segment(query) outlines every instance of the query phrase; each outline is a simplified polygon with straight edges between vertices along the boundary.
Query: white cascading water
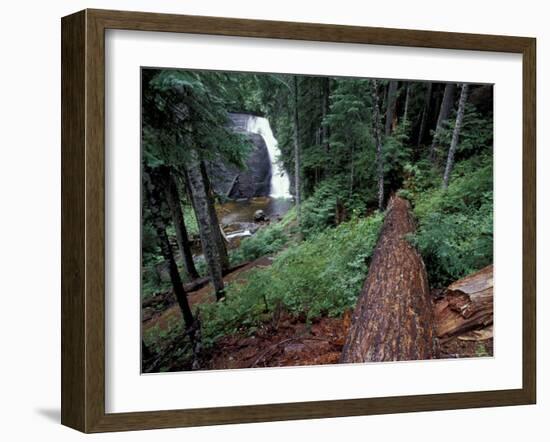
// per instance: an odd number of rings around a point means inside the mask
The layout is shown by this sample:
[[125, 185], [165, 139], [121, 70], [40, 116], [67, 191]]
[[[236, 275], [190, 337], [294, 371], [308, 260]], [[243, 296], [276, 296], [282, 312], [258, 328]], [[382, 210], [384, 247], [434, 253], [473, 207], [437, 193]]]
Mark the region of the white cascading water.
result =
[[271, 162], [272, 172], [270, 190], [270, 196], [273, 198], [291, 198], [290, 189], [290, 182], [289, 177], [282, 164], [279, 160], [280, 152], [277, 141], [274, 136], [268, 120], [263, 117], [251, 116], [248, 118], [246, 130], [249, 132], [258, 134], [262, 136], [266, 144]]

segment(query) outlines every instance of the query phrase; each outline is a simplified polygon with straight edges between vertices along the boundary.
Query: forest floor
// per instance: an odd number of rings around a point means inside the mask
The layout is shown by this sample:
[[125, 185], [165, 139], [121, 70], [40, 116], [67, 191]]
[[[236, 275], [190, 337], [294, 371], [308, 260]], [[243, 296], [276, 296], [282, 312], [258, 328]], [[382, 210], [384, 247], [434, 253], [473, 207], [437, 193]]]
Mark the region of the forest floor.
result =
[[[270, 321], [262, 324], [252, 336], [237, 333], [220, 338], [213, 347], [205, 351], [202, 356], [201, 369], [226, 369], [334, 364], [339, 363], [341, 353], [351, 322], [351, 310], [346, 311], [342, 317], [338, 318], [325, 317], [317, 318], [308, 323], [304, 317], [290, 315], [288, 312], [282, 310], [274, 313]], [[489, 356], [493, 354], [493, 339], [477, 340], [467, 334], [452, 339], [440, 344], [440, 358], [456, 358]], [[168, 332], [173, 325], [182, 322], [180, 310], [176, 302], [159, 306], [158, 310], [149, 313], [142, 323], [143, 333], [163, 331]], [[246, 278], [247, 273], [255, 269], [270, 266], [272, 262], [271, 257], [264, 256], [228, 274], [224, 279], [226, 283], [238, 281]], [[202, 304], [216, 302], [212, 288], [210, 284], [187, 294], [191, 306], [198, 306]], [[182, 369], [181, 362], [176, 357], [173, 364], [167, 369], [176, 371]], [[176, 342], [169, 342], [165, 349], [167, 353], [177, 348]], [[167, 299], [173, 299], [172, 294], [168, 293]]]
[[[203, 369], [227, 369], [265, 367], [277, 367], [315, 365], [335, 364], [339, 363], [343, 345], [351, 324], [351, 311], [347, 311], [342, 318], [318, 318], [309, 325], [299, 318], [293, 317], [287, 314], [283, 314], [277, 325], [267, 324], [259, 329], [254, 336], [247, 337], [236, 335], [227, 336], [219, 340], [213, 350], [206, 354]], [[493, 338], [480, 341], [470, 340], [463, 336], [458, 336], [440, 345], [439, 359], [482, 357], [493, 355]]]
[[[168, 330], [171, 324], [177, 321], [183, 321], [181, 311], [171, 291], [160, 294], [158, 303], [155, 307], [143, 311], [142, 328], [143, 334], [157, 326], [162, 330]], [[239, 281], [250, 271], [254, 269], [269, 267], [272, 263], [272, 259], [268, 256], [264, 256], [238, 268], [224, 277], [224, 281], [226, 285], [231, 282]], [[191, 308], [206, 303], [214, 303], [216, 300], [212, 286], [210, 283], [197, 290], [187, 292], [187, 297]]]
[[[218, 340], [214, 347], [205, 352], [202, 357], [202, 369], [221, 369], [333, 364], [338, 363], [346, 335], [350, 325], [351, 311], [347, 312], [342, 318], [318, 318], [310, 323], [306, 322], [305, 318], [293, 316], [284, 311], [274, 314], [271, 321], [260, 326], [252, 336], [237, 334], [226, 336]], [[142, 323], [143, 333], [163, 331], [168, 332], [173, 325], [182, 321], [181, 312], [171, 293], [168, 292], [166, 298], [171, 300], [168, 305], [161, 296], [157, 310], [148, 312]], [[239, 281], [246, 277], [247, 273], [255, 269], [270, 266], [273, 260], [267, 256], [258, 259], [228, 274], [224, 279], [226, 283]], [[193, 307], [202, 304], [216, 302], [211, 285], [209, 284], [188, 294], [189, 303]], [[169, 370], [180, 370], [180, 362], [176, 359]], [[165, 347], [165, 351], [173, 351], [175, 347], [170, 343]]]
[[310, 324], [306, 323], [304, 318], [292, 316], [282, 311], [276, 321], [262, 325], [253, 336], [230, 335], [220, 339], [206, 357], [207, 365], [203, 368], [212, 369], [227, 369], [244, 368], [334, 364], [338, 363], [346, 335], [350, 325], [351, 312], [347, 312], [343, 318], [318, 318]]

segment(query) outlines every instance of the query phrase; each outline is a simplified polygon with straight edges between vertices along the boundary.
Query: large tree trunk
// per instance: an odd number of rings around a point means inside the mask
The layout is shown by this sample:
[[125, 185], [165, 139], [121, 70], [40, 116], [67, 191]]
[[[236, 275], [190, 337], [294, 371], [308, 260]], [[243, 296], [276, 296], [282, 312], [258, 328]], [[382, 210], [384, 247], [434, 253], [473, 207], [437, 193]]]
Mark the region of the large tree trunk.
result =
[[163, 168], [163, 177], [165, 182], [164, 186], [166, 197], [170, 210], [174, 227], [175, 227], [176, 237], [180, 254], [182, 258], [187, 274], [191, 280], [199, 278], [199, 275], [194, 264], [193, 256], [181, 207], [181, 201], [177, 185], [171, 172], [168, 168]]
[[463, 84], [462, 87], [459, 103], [455, 125], [453, 132], [451, 143], [448, 154], [446, 166], [443, 179], [443, 188], [447, 189], [450, 178], [451, 173], [454, 165], [454, 157], [458, 143], [459, 138], [464, 116], [465, 106], [467, 98], [468, 92], [468, 84]]
[[301, 171], [300, 158], [301, 156], [299, 142], [299, 131], [298, 108], [298, 79], [296, 75], [293, 75], [293, 127], [294, 151], [295, 169], [295, 198], [298, 224], [300, 224], [301, 218], [301, 177], [300, 179]]
[[425, 101], [419, 130], [417, 143], [417, 147], [419, 147], [423, 141], [424, 135], [428, 122], [428, 118], [430, 109], [430, 105], [432, 89], [432, 84], [430, 81], [427, 85], [426, 92]]
[[400, 197], [394, 196], [390, 200], [387, 214], [364, 285], [353, 314], [352, 324], [343, 349], [341, 361], [346, 363], [353, 362], [419, 360], [435, 358], [435, 341], [433, 311], [425, 267], [420, 255], [405, 237], [415, 229], [408, 202]]
[[203, 178], [197, 152], [189, 152], [192, 157], [186, 173], [188, 183], [198, 224], [201, 243], [204, 256], [209, 272], [212, 284], [215, 290], [217, 299], [223, 298], [224, 294], [224, 284], [223, 277], [222, 260], [216, 240], [216, 232], [219, 228], [218, 224], [212, 224], [207, 191]]
[[483, 269], [453, 283], [446, 289], [441, 298], [436, 301], [434, 311], [437, 337], [442, 341], [476, 330], [486, 329], [493, 324], [493, 265], [489, 265]]
[[391, 135], [393, 121], [395, 112], [395, 108], [397, 95], [397, 90], [398, 82], [394, 80], [389, 82], [388, 89], [388, 94], [386, 110], [385, 125], [385, 135], [387, 136]]
[[374, 136], [376, 148], [377, 173], [378, 185], [378, 206], [379, 210], [383, 210], [384, 198], [384, 169], [381, 137], [380, 120], [379, 101], [377, 88], [378, 86], [376, 80], [372, 80], [372, 85], [371, 92], [373, 104], [374, 114], [373, 116]]
[[445, 87], [443, 98], [441, 104], [437, 122], [436, 127], [433, 138], [430, 152], [431, 160], [435, 161], [437, 143], [442, 124], [448, 119], [452, 111], [456, 86], [454, 83], [448, 83]]
[[[210, 221], [213, 227], [213, 235], [220, 258], [221, 265], [224, 272], [229, 268], [229, 259], [226, 244], [226, 240], [215, 209], [215, 198], [213, 189], [207, 172], [206, 165], [203, 160], [201, 163], [201, 171], [203, 178], [204, 185], [206, 190]], [[214, 227], [218, 227], [216, 230]]]

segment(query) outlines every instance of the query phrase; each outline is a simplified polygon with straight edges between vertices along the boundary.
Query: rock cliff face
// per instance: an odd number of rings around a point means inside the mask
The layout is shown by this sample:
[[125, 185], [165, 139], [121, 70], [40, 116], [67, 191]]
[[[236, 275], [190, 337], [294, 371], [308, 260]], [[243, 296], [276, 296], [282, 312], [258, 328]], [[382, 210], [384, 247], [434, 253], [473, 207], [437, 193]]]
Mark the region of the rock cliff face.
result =
[[213, 186], [216, 193], [233, 199], [250, 198], [260, 196], [269, 196], [270, 192], [271, 172], [271, 164], [267, 147], [262, 136], [257, 134], [251, 133], [246, 131], [247, 123], [250, 114], [230, 114], [231, 123], [235, 131], [243, 134], [248, 137], [253, 146], [246, 162], [246, 167], [242, 170], [232, 165], [219, 161], [209, 162], [207, 166], [210, 178]]

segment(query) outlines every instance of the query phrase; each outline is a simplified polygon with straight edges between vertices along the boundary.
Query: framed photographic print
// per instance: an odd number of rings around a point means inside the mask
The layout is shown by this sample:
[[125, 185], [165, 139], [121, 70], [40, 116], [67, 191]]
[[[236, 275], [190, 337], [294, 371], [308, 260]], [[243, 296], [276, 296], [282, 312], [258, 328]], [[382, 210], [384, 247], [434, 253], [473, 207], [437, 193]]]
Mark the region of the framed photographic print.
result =
[[536, 399], [535, 292], [535, 40], [530, 38], [96, 10], [85, 10], [62, 19], [62, 423], [85, 432], [96, 432], [529, 404]]

